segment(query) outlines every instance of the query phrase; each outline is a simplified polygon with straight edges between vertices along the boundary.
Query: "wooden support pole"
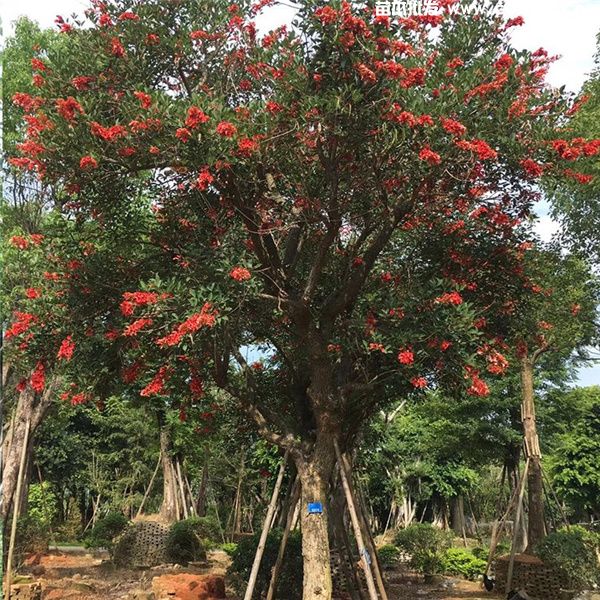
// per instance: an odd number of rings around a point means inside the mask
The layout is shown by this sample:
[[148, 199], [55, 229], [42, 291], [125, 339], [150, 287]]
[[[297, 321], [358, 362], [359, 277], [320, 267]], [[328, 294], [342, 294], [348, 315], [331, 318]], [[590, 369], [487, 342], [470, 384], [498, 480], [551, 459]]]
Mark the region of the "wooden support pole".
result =
[[21, 454], [15, 494], [13, 498], [13, 509], [11, 529], [8, 551], [6, 572], [5, 574], [6, 600], [10, 600], [11, 594], [13, 559], [14, 550], [16, 538], [17, 524], [21, 503], [21, 493], [28, 446], [30, 426], [29, 418], [26, 423], [23, 441], [23, 445]]
[[352, 470], [347, 455], [342, 455], [342, 466], [345, 471], [349, 486], [354, 498], [358, 497], [358, 516], [362, 527], [362, 531], [367, 545], [368, 550], [371, 556], [374, 575], [382, 600], [388, 600], [382, 573], [380, 566], [374, 541], [372, 537], [370, 528], [365, 511], [366, 503], [363, 495], [360, 489], [356, 492], [352, 482]]
[[378, 600], [376, 588], [371, 569], [371, 560], [363, 538], [356, 508], [344, 467], [342, 458], [337, 441], [338, 440], [334, 440], [334, 446], [343, 487], [345, 493], [348, 506], [361, 560], [365, 573], [368, 591], [370, 600]]
[[286, 451], [284, 458], [280, 467], [279, 472], [264, 522], [259, 542], [244, 597], [244, 600], [251, 600], [253, 595], [256, 582], [270, 527], [273, 518], [284, 475], [288, 458], [288, 451]]
[[514, 570], [514, 566], [516, 551], [516, 546], [520, 523], [523, 510], [523, 503], [525, 487], [530, 460], [528, 456], [525, 465], [520, 484], [520, 489], [516, 515], [513, 530], [513, 534], [510, 557], [508, 569], [505, 593], [509, 593], [511, 589]]
[[291, 491], [291, 497], [287, 507], [287, 516], [284, 530], [277, 558], [272, 570], [271, 578], [267, 595], [265, 600], [274, 600], [277, 583], [283, 562], [286, 548], [293, 522], [295, 511], [300, 498], [301, 487], [299, 479], [296, 476]]
[[176, 466], [176, 479], [177, 481], [182, 504], [182, 513], [183, 517], [187, 519], [189, 515], [186, 496], [184, 488], [181, 466], [178, 458], [175, 462]]
[[136, 514], [135, 518], [138, 518], [142, 513], [144, 505], [148, 497], [161, 464], [161, 456], [159, 451], [159, 455], [156, 466], [150, 481], [146, 489], [140, 505]]

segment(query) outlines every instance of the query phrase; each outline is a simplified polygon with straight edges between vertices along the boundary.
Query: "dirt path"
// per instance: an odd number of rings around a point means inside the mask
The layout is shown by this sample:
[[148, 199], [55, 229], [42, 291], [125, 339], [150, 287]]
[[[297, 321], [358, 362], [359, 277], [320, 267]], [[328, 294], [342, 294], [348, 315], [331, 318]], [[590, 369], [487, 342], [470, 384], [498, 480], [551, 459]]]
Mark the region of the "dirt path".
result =
[[[43, 600], [149, 600], [152, 596], [148, 594], [154, 577], [165, 574], [173, 575], [180, 573], [225, 575], [229, 559], [224, 552], [214, 552], [209, 554], [209, 563], [205, 566], [186, 567], [168, 566], [144, 570], [116, 570], [107, 563], [106, 556], [69, 552], [38, 555], [30, 560], [28, 565], [23, 571], [29, 573], [42, 584]], [[480, 584], [451, 578], [443, 578], [433, 585], [425, 585], [420, 577], [406, 572], [387, 572], [389, 600], [417, 600], [421, 599], [442, 600], [495, 600], [503, 597], [485, 592]], [[229, 589], [228, 599], [237, 600]]]

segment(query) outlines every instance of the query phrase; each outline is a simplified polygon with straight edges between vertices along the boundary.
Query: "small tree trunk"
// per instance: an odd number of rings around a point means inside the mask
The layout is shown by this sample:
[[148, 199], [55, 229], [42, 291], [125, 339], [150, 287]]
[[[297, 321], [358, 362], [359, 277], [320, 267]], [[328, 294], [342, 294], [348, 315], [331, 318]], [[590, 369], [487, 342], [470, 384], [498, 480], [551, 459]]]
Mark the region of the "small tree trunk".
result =
[[160, 445], [161, 459], [163, 474], [163, 499], [160, 511], [161, 517], [168, 522], [174, 522], [178, 520], [179, 514], [176, 495], [177, 491], [175, 479], [175, 470], [173, 466], [173, 459], [171, 454], [172, 448], [172, 442], [170, 432], [164, 423], [160, 418]]
[[544, 507], [544, 496], [541, 463], [541, 456], [537, 432], [535, 408], [533, 376], [533, 362], [525, 357], [521, 362], [522, 406], [522, 418], [526, 451], [529, 459], [528, 482], [528, 541], [526, 552], [531, 553], [536, 545], [543, 540], [546, 534]]
[[208, 481], [209, 457], [207, 449], [203, 468], [201, 481], [196, 502], [196, 513], [198, 517], [204, 517], [206, 513], [206, 500]]
[[[318, 462], [314, 459], [310, 462], [302, 460], [297, 466], [302, 488], [300, 513], [301, 517], [303, 565], [304, 570], [303, 583], [303, 600], [332, 600], [332, 582], [330, 564], [330, 552], [328, 534], [328, 518], [326, 502], [328, 482], [333, 463], [332, 457], [327, 457], [327, 462], [331, 462], [331, 466], [327, 469], [320, 467]], [[308, 504], [314, 502], [320, 502], [324, 508], [322, 514], [309, 514], [307, 509]]]

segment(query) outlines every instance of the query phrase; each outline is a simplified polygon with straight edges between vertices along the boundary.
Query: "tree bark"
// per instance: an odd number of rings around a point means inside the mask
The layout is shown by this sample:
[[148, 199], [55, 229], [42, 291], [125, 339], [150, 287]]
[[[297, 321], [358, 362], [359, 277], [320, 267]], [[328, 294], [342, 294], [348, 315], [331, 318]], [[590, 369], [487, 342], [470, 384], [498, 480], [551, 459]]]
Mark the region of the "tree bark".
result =
[[163, 498], [160, 513], [162, 519], [169, 523], [177, 521], [179, 517], [179, 513], [176, 496], [177, 492], [175, 477], [175, 469], [173, 465], [171, 434], [163, 419], [159, 417], [160, 435], [160, 445], [161, 459], [163, 474]]
[[522, 417], [526, 454], [529, 459], [529, 468], [527, 477], [528, 487], [528, 541], [526, 552], [531, 554], [536, 546], [544, 539], [546, 534], [543, 482], [541, 466], [541, 455], [537, 430], [535, 408], [533, 376], [533, 361], [524, 357], [521, 361], [522, 405]]
[[52, 404], [57, 381], [53, 378], [48, 383], [45, 389], [41, 394], [37, 394], [29, 388], [20, 393], [14, 415], [9, 432], [4, 443], [2, 473], [2, 495], [0, 509], [0, 519], [4, 524], [11, 510], [17, 480], [20, 460], [25, 440], [26, 422], [30, 422], [30, 429], [29, 438], [27, 443], [25, 468], [27, 468], [32, 453], [34, 436]]
[[[326, 449], [317, 444], [311, 461], [301, 460], [296, 464], [302, 487], [300, 512], [301, 517], [303, 566], [304, 570], [303, 583], [303, 600], [332, 600], [332, 582], [330, 564], [330, 552], [328, 534], [328, 522], [327, 491], [328, 483], [333, 465], [333, 448]], [[321, 502], [323, 509], [322, 514], [308, 514], [308, 503]], [[318, 456], [328, 451], [331, 456]]]

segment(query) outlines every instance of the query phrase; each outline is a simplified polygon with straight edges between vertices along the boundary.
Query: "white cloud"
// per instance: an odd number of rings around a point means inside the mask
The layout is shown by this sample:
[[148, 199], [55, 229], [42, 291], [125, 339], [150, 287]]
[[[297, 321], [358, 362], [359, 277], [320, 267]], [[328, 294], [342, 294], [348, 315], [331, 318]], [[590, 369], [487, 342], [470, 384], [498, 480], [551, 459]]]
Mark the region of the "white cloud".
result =
[[546, 243], [551, 241], [552, 237], [560, 230], [560, 224], [548, 216], [544, 216], [537, 219], [534, 224], [534, 229], [536, 234], [540, 237], [542, 241]]

